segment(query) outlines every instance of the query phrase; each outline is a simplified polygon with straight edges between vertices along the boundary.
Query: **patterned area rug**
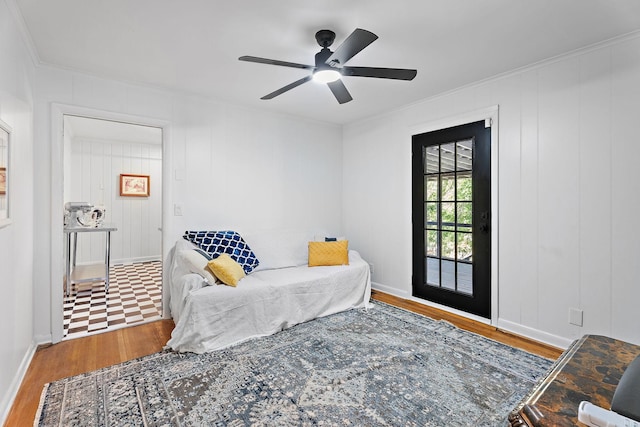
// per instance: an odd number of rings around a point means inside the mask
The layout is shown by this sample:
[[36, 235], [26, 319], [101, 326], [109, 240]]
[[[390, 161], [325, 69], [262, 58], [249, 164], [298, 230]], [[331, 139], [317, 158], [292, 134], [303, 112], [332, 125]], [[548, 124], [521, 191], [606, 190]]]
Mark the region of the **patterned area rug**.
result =
[[434, 320], [376, 302], [375, 308], [367, 310], [352, 310], [305, 323], [268, 337], [250, 340], [227, 349], [203, 355], [167, 351], [49, 384], [45, 388], [36, 423], [42, 426], [74, 425], [83, 426], [185, 426], [202, 425], [225, 426], [339, 426], [352, 425], [383, 426], [480, 426], [505, 425], [509, 413], [551, 366], [551, 361], [459, 329], [448, 323]]

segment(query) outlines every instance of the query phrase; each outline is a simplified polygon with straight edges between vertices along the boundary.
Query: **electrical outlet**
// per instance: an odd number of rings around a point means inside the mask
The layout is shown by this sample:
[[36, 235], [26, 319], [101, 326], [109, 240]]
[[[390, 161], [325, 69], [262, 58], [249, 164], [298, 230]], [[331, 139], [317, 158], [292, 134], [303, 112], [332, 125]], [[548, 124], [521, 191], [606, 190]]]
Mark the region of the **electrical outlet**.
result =
[[579, 326], [583, 326], [583, 310], [575, 308], [570, 308], [569, 311], [569, 323], [573, 325]]
[[180, 204], [174, 204], [174, 216], [181, 216], [183, 215], [182, 210], [182, 205]]

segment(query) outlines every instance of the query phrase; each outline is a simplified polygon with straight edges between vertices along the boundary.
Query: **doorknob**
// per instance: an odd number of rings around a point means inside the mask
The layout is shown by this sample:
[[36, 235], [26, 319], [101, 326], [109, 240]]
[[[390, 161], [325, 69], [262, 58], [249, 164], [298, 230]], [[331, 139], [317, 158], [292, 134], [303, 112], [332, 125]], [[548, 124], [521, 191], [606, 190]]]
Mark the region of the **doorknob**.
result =
[[481, 211], [479, 215], [481, 221], [478, 228], [480, 232], [485, 233], [489, 232], [489, 227], [488, 223], [490, 214], [489, 215], [489, 211]]

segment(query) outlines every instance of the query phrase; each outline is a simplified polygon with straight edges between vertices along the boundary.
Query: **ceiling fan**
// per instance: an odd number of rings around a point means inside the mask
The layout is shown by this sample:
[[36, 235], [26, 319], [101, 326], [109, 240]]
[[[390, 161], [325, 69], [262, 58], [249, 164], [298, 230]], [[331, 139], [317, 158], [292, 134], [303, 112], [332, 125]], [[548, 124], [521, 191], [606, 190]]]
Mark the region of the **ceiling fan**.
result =
[[263, 100], [271, 99], [307, 82], [312, 79], [319, 82], [326, 83], [340, 104], [348, 102], [353, 99], [340, 77], [344, 76], [365, 77], [406, 80], [411, 80], [417, 75], [417, 70], [409, 69], [346, 66], [344, 64], [379, 37], [368, 30], [356, 28], [334, 52], [327, 48], [333, 44], [336, 34], [330, 30], [321, 30], [316, 33], [315, 37], [322, 50], [315, 55], [315, 65], [309, 65], [250, 56], [242, 56], [238, 59], [243, 61], [313, 70], [311, 74], [262, 97]]

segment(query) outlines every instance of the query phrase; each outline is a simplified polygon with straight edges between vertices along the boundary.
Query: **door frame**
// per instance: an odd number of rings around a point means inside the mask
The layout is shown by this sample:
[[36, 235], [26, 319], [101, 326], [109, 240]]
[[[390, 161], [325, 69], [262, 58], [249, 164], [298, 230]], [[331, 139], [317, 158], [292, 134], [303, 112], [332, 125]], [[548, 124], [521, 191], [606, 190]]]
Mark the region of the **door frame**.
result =
[[[499, 170], [499, 143], [498, 139], [499, 131], [499, 105], [489, 107], [455, 115], [444, 118], [415, 125], [410, 127], [409, 142], [412, 136], [466, 124], [483, 120], [488, 121], [491, 127], [491, 208], [492, 212], [491, 219], [491, 318], [488, 319], [440, 304], [412, 296], [412, 300], [436, 307], [484, 323], [490, 322], [491, 325], [497, 325], [499, 312], [499, 234], [498, 226], [499, 222], [499, 188], [498, 184]], [[409, 203], [413, 203], [410, 197]], [[414, 253], [412, 247], [410, 253]]]
[[[63, 229], [64, 179], [64, 151], [64, 126], [63, 121], [65, 115], [73, 115], [96, 119], [108, 120], [161, 128], [162, 133], [162, 259], [164, 264], [171, 248], [169, 243], [173, 232], [169, 214], [171, 210], [172, 190], [170, 178], [171, 164], [171, 125], [169, 121], [134, 115], [107, 111], [65, 104], [53, 103], [51, 107], [51, 180], [50, 184], [51, 204], [51, 221], [50, 225], [51, 235], [50, 255], [51, 313], [51, 342], [56, 343], [62, 340], [64, 331], [63, 322], [63, 288], [61, 280], [64, 276], [64, 258], [59, 255], [63, 252], [64, 240]], [[168, 282], [163, 269], [162, 304], [162, 318], [170, 318], [168, 291], [165, 286]]]

